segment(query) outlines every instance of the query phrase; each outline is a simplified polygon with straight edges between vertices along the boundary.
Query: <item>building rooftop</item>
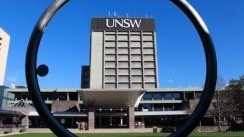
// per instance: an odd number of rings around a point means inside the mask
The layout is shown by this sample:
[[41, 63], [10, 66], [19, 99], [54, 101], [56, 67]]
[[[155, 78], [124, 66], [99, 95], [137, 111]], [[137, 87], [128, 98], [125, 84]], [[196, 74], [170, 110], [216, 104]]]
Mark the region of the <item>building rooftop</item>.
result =
[[[76, 92], [80, 90], [80, 88], [75, 89], [77, 88], [45, 88], [40, 90], [42, 91], [40, 92]], [[9, 92], [28, 92], [28, 90], [25, 86], [24, 88], [10, 88], [6, 90]]]
[[[73, 88], [47, 88], [41, 89], [41, 92], [79, 92], [86, 91], [93, 92], [102, 91], [117, 91], [121, 92], [126, 91], [138, 91], [155, 92], [190, 92], [197, 91], [201, 91], [204, 89], [197, 87], [192, 87], [188, 88], [165, 88], [149, 89], [89, 89]], [[9, 92], [28, 92], [28, 89], [26, 87], [22, 87], [20, 88], [10, 88], [6, 90]]]

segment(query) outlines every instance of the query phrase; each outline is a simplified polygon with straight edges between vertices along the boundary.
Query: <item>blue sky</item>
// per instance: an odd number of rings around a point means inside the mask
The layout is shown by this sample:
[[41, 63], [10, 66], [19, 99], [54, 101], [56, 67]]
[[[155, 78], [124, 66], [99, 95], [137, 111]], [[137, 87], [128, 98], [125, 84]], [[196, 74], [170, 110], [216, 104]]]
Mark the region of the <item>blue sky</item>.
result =
[[[205, 74], [205, 63], [204, 54], [200, 40], [194, 28], [190, 22], [180, 10], [168, 0], [156, 0], [152, 1], [146, 0], [71, 0], [55, 17], [50, 23], [43, 37], [38, 57], [38, 64], [48, 64], [50, 71], [47, 77], [39, 78], [41, 87], [48, 87], [52, 88], [57, 87], [80, 88], [81, 66], [89, 64], [90, 36], [90, 22], [92, 17], [102, 17], [107, 16], [111, 13], [116, 12], [118, 16], [143, 17], [150, 16], [156, 20], [157, 32], [157, 41], [160, 87], [200, 87], [204, 84]], [[189, 0], [190, 3], [198, 10], [208, 26], [215, 44], [217, 53], [219, 75], [227, 81], [234, 78], [235, 79], [244, 74], [244, 14], [244, 0]], [[19, 85], [26, 85], [24, 72], [25, 54], [29, 38], [34, 25], [44, 9], [45, 9], [52, 0], [1, 0], [0, 9], [0, 26], [11, 35], [11, 41], [6, 75], [5, 84], [15, 83]]]

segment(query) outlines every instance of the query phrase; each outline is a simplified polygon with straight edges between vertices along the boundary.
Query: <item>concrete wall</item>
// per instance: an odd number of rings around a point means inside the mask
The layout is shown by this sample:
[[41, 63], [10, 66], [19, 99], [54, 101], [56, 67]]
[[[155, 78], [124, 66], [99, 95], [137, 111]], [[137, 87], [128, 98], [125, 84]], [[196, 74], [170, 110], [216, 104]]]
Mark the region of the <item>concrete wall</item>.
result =
[[0, 30], [0, 86], [4, 85], [4, 80], [6, 68], [7, 58], [9, 47], [10, 37], [1, 27]]
[[7, 102], [14, 99], [14, 94], [8, 93], [6, 89], [8, 88], [4, 86], [0, 86], [0, 108], [3, 107], [8, 107], [9, 106], [9, 102]]
[[90, 88], [95, 89], [101, 89], [103, 87], [102, 82], [103, 82], [102, 78], [103, 70], [103, 32], [92, 32], [91, 41], [91, 50], [92, 52], [90, 54]]
[[77, 107], [75, 108], [79, 109], [79, 102], [77, 101], [53, 101], [52, 106], [51, 105], [52, 112], [63, 112], [68, 110], [74, 107]]

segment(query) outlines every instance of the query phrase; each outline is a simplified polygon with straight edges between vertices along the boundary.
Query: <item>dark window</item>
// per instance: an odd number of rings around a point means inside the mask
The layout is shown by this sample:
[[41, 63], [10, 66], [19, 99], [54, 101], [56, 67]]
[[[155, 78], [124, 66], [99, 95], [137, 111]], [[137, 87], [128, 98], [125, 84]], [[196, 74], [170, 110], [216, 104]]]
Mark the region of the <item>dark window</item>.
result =
[[53, 101], [57, 100], [58, 96], [57, 94], [59, 93], [54, 92], [52, 93], [50, 93], [49, 100]]
[[69, 93], [70, 100], [74, 101], [78, 100], [78, 93]]
[[17, 100], [21, 100], [22, 99], [21, 94], [15, 94], [15, 99]]
[[67, 93], [59, 93], [59, 100], [67, 100]]
[[143, 104], [143, 109], [148, 109], [148, 111], [152, 111], [152, 106], [153, 108], [152, 104]]
[[42, 93], [42, 96], [43, 100], [47, 100], [48, 98], [48, 97], [47, 93]]
[[163, 95], [163, 99], [166, 100], [172, 100], [172, 93], [164, 93]]
[[196, 92], [195, 94], [195, 98], [198, 99], [200, 99], [202, 95], [202, 93], [200, 92]]
[[161, 93], [153, 93], [153, 99], [156, 100], [161, 100], [162, 98]]
[[22, 99], [26, 100], [27, 99], [27, 95], [28, 94], [24, 93], [23, 92], [22, 96], [21, 100]]
[[186, 95], [186, 99], [190, 100], [188, 99], [194, 99], [194, 92], [187, 92]]
[[143, 95], [143, 100], [152, 100], [153, 96], [152, 93], [145, 93], [144, 97]]
[[179, 93], [173, 93], [173, 98], [176, 100], [180, 100], [181, 98], [181, 94]]
[[83, 105], [85, 104], [80, 104], [79, 107], [80, 107], [80, 111], [83, 112], [87, 112], [87, 108]]
[[163, 108], [163, 104], [154, 104], [154, 111], [163, 111], [164, 109]]
[[170, 111], [174, 110], [174, 105], [172, 104], [165, 104], [164, 107], [165, 111]]

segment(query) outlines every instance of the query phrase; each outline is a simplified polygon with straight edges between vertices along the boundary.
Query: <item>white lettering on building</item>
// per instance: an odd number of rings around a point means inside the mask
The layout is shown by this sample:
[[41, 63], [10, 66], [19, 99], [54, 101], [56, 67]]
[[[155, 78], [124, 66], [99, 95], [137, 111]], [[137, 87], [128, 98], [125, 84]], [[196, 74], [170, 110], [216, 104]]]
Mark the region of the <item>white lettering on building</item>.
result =
[[119, 27], [124, 28], [140, 28], [141, 26], [141, 24], [142, 20], [140, 19], [106, 19], [106, 27], [111, 28], [115, 28]]

